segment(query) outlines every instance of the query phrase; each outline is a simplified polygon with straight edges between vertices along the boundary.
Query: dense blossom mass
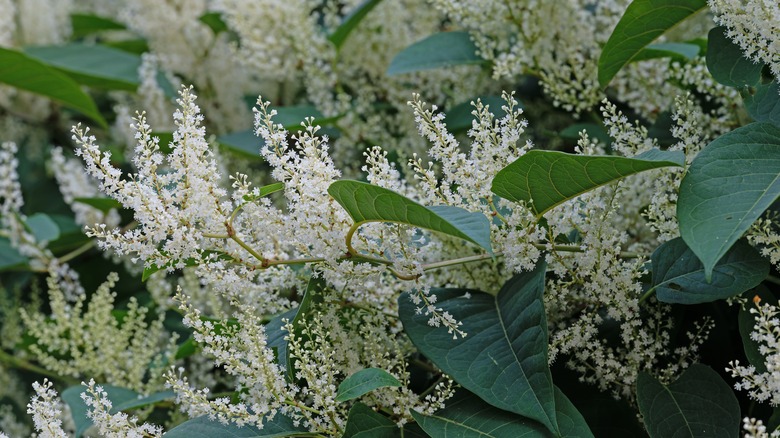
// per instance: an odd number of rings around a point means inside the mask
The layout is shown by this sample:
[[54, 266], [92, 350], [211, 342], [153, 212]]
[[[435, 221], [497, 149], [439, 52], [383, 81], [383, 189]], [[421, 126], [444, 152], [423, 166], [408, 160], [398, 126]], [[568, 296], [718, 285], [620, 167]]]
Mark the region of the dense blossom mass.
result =
[[[655, 248], [681, 240], [678, 206], [681, 183], [695, 159], [712, 141], [757, 117], [741, 108], [746, 91], [718, 83], [709, 72], [702, 37], [717, 24], [749, 61], [766, 65], [761, 81], [780, 80], [780, 7], [775, 1], [714, 0], [654, 43], [695, 47], [694, 55], [645, 56], [622, 69], [606, 89], [597, 75], [603, 48], [631, 2], [627, 0], [503, 1], [182, 0], [111, 2], [92, 0], [0, 0], [0, 47], [7, 51], [45, 45], [99, 45], [137, 52], [133, 87], [92, 92], [110, 124], [103, 126], [22, 87], [0, 84], [0, 264], [8, 255], [13, 274], [0, 276], [0, 436], [68, 437], [78, 430], [64, 388], [77, 386], [95, 437], [156, 437], [188, 420], [205, 416], [221, 423], [255, 427], [283, 424], [319, 436], [345, 436], [355, 411], [363, 407], [399, 428], [411, 427], [462, 397], [464, 383], [439, 369], [408, 336], [399, 309], [407, 299], [426, 323], [459, 342], [475, 335], [439, 298], [443, 288], [455, 289], [465, 303], [481, 290], [495, 295], [512, 276], [542, 269], [545, 369], [554, 368], [632, 408], [641, 407], [636, 383], [645, 374], [668, 386], [699, 360], [704, 345], [723, 330], [710, 313], [681, 311], [678, 306], [653, 298]], [[533, 150], [564, 150], [576, 157], [612, 156], [633, 158], [660, 151], [681, 156], [680, 163], [595, 185], [538, 212], [533, 201], [512, 201], [494, 195], [494, 177]], [[734, 356], [724, 373], [740, 395], [776, 407], [780, 401], [780, 311], [776, 300], [764, 300], [730, 297], [722, 312], [740, 313], [761, 365]], [[486, 241], [409, 220], [363, 220], [329, 189], [335, 181], [360, 180], [391, 191], [423, 216], [455, 211], [490, 232]], [[479, 61], [388, 76], [384, 73], [398, 53], [434, 33], [467, 32]], [[780, 268], [780, 236], [776, 214], [770, 212], [754, 222], [744, 237], [776, 270]], [[32, 210], [37, 195], [27, 174], [36, 158], [62, 195], [50, 216]], [[346, 399], [340, 383], [366, 368], [383, 370], [391, 383]], [[158, 400], [117, 412], [117, 390], [132, 391], [136, 399], [166, 393]], [[751, 413], [740, 425], [747, 437], [779, 436]], [[78, 19], [106, 27], [96, 34], [77, 27]], [[359, 20], [342, 41], [334, 37], [356, 16]], [[82, 240], [61, 242], [67, 226]]]

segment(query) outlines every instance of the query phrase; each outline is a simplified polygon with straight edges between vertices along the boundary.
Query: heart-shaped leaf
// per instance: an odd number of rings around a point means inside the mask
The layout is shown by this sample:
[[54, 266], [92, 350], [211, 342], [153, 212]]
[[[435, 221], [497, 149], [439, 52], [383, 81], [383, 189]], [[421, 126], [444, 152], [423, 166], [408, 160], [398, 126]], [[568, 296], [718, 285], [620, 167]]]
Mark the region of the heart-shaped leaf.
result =
[[555, 151], [531, 150], [496, 174], [492, 183], [492, 192], [501, 197], [516, 202], [522, 201], [531, 202], [530, 206], [537, 216], [570, 199], [601, 186], [639, 172], [669, 166], [683, 166], [685, 158], [681, 151], [663, 151], [654, 149], [633, 157], [576, 155]]
[[431, 35], [405, 48], [393, 58], [386, 74], [390, 76], [399, 74], [459, 65], [474, 64], [483, 64], [487, 61], [477, 55], [477, 49], [468, 32], [443, 32]]
[[651, 438], [682, 437], [697, 438], [701, 437], [738, 438], [741, 420], [739, 404], [732, 390], [714, 370], [707, 366], [695, 363], [679, 377], [678, 381], [666, 386], [645, 372], [640, 372], [637, 382], [637, 401], [648, 432]]
[[711, 283], [706, 280], [703, 264], [681, 238], [676, 238], [663, 244], [655, 250], [651, 258], [652, 266], [653, 286], [659, 301], [670, 303], [695, 304], [723, 299], [734, 296], [755, 287], [763, 281], [769, 273], [770, 264], [756, 249], [743, 240], [738, 241], [714, 267]]
[[603, 49], [598, 62], [598, 80], [602, 87], [606, 87], [619, 70], [639, 54], [643, 48], [665, 32], [693, 14], [707, 6], [706, 0], [634, 0], [628, 7], [613, 31]]
[[490, 222], [483, 213], [469, 212], [458, 207], [446, 206], [426, 207], [391, 190], [358, 181], [343, 180], [332, 183], [328, 189], [329, 194], [347, 211], [355, 223], [380, 222], [391, 222], [405, 224], [442, 233], [472, 242], [491, 252], [490, 231]]
[[341, 402], [357, 398], [378, 388], [391, 386], [398, 387], [402, 386], [401, 382], [385, 370], [377, 368], [367, 368], [359, 371], [346, 378], [339, 386], [335, 400]]
[[739, 88], [757, 85], [760, 81], [763, 65], [752, 61], [745, 57], [740, 47], [731, 41], [726, 35], [726, 27], [715, 27], [709, 31], [706, 60], [708, 69], [715, 80], [724, 85]]
[[[457, 289], [432, 289], [431, 293], [437, 295], [436, 305], [462, 323], [461, 329], [468, 333], [465, 338], [455, 339], [443, 329], [429, 326], [427, 316], [418, 313], [407, 292], [399, 297], [399, 314], [405, 331], [420, 352], [461, 385], [493, 406], [539, 421], [552, 431], [558, 434], [552, 378], [547, 363], [548, 335], [543, 303], [544, 280], [546, 265], [539, 262], [534, 270], [517, 275], [508, 281], [495, 296], [482, 292]], [[468, 291], [471, 297], [463, 296]]]
[[682, 238], [704, 264], [706, 279], [710, 280], [714, 266], [772, 203], [780, 196], [780, 128], [766, 123], [755, 123], [737, 129], [721, 136], [704, 148], [693, 161], [681, 183], [677, 208], [677, 217]]

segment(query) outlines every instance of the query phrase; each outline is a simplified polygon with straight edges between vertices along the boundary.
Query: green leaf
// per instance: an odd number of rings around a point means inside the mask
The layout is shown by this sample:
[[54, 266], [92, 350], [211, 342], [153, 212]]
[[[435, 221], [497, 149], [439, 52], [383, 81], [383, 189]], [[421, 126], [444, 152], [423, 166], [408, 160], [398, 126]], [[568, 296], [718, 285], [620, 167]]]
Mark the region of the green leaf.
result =
[[402, 438], [401, 432], [397, 425], [390, 419], [374, 411], [374, 410], [362, 403], [357, 403], [350, 409], [344, 433], [342, 438]]
[[41, 213], [36, 213], [26, 218], [26, 225], [39, 243], [44, 241], [49, 242], [56, 240], [60, 235], [60, 230], [58, 225], [52, 218], [45, 214]]
[[228, 30], [228, 27], [222, 18], [221, 13], [217, 12], [209, 12], [204, 14], [199, 17], [199, 21], [205, 24], [212, 30], [215, 35]]
[[238, 426], [234, 423], [224, 424], [218, 421], [209, 419], [208, 416], [202, 416], [187, 421], [163, 434], [163, 438], [270, 438], [293, 437], [313, 437], [321, 435], [315, 433], [307, 432], [305, 428], [294, 424], [293, 420], [277, 412], [273, 419], [265, 419], [261, 427], [249, 425]]
[[103, 89], [135, 91], [140, 83], [138, 72], [141, 62], [140, 56], [106, 46], [72, 43], [67, 45], [28, 47], [23, 50], [27, 55], [54, 67], [80, 84]]
[[176, 393], [171, 390], [167, 390], [154, 393], [148, 396], [125, 401], [120, 403], [114, 403], [110, 412], [113, 413], [152, 405], [161, 401], [173, 399], [176, 397]]
[[[290, 321], [292, 329], [288, 336], [298, 339], [308, 339], [308, 336], [304, 334], [304, 329], [308, 318], [311, 318], [317, 305], [321, 304], [324, 301], [323, 294], [327, 288], [327, 284], [323, 278], [312, 276], [308, 282], [306, 290], [295, 315]], [[294, 381], [296, 372], [294, 365], [294, 359], [291, 355], [289, 348], [285, 348], [286, 356], [286, 368], [289, 381]]]
[[191, 356], [195, 354], [198, 350], [197, 344], [192, 336], [190, 336], [181, 343], [176, 350], [175, 359], [183, 359]]
[[714, 267], [712, 281], [708, 282], [705, 278], [704, 266], [689, 247], [685, 243], [682, 238], [676, 238], [659, 246], [651, 256], [653, 284], [658, 300], [667, 303], [697, 304], [735, 296], [755, 287], [763, 281], [769, 273], [770, 267], [769, 261], [762, 257], [760, 253], [744, 240], [738, 241]]
[[742, 95], [746, 111], [755, 121], [772, 123], [776, 126], [780, 127], [780, 82], [780, 77], [774, 81], [768, 84], [759, 84], [754, 88], [742, 91]]
[[540, 216], [557, 205], [593, 189], [636, 173], [657, 168], [672, 166], [682, 167], [686, 159], [681, 151], [663, 151], [654, 149], [633, 157], [576, 155], [555, 151], [531, 150], [500, 171], [493, 179], [492, 190], [498, 196], [516, 202], [522, 201], [531, 202], [530, 206], [536, 215]]
[[359, 371], [346, 378], [339, 386], [335, 400], [341, 402], [357, 398], [378, 388], [391, 386], [396, 387], [402, 386], [401, 382], [385, 370], [377, 368], [367, 368]]
[[287, 350], [288, 346], [288, 342], [285, 338], [289, 333], [281, 328], [285, 325], [285, 320], [290, 321], [296, 316], [299, 308], [297, 307], [280, 314], [275, 317], [265, 325], [265, 329], [267, 338], [267, 346], [276, 350], [277, 362], [282, 368], [287, 369], [287, 359], [288, 355]]
[[37, 94], [50, 98], [89, 117], [104, 127], [109, 126], [100, 114], [92, 98], [83, 91], [77, 83], [67, 76], [42, 62], [18, 51], [0, 48], [0, 82]]
[[341, 48], [349, 35], [359, 24], [370, 11], [379, 4], [381, 0], [365, 0], [356, 7], [346, 16], [344, 18], [342, 22], [328, 37], [337, 49]]
[[260, 187], [258, 191], [257, 195], [251, 194], [244, 195], [243, 200], [247, 202], [252, 202], [276, 192], [283, 190], [285, 186], [283, 182], [277, 182], [271, 184]]
[[19, 267], [27, 263], [27, 258], [23, 256], [11, 245], [9, 240], [4, 237], [0, 237], [0, 271], [2, 271], [14, 268]]
[[[87, 392], [87, 387], [83, 385], [77, 385], [68, 388], [61, 393], [62, 400], [69, 406], [76, 429], [75, 437], [78, 438], [93, 424], [91, 419], [87, 416], [88, 408], [84, 401], [80, 397], [81, 393]], [[137, 400], [142, 396], [138, 393], [129, 389], [108, 385], [100, 385], [106, 393], [108, 398], [112, 403], [112, 405], [119, 405]]]
[[612, 140], [604, 126], [600, 124], [588, 123], [578, 123], [569, 126], [560, 132], [560, 136], [567, 139], [579, 140], [581, 131], [585, 131], [589, 138], [594, 139], [607, 146], [611, 145]]
[[693, 14], [706, 7], [706, 0], [634, 0], [628, 7], [604, 47], [600, 56], [598, 64], [598, 78], [601, 86], [606, 87], [619, 70], [637, 56], [650, 43], [665, 32]]
[[277, 124], [282, 124], [285, 130], [296, 131], [301, 129], [301, 124], [307, 118], [314, 118], [317, 124], [322, 125], [330, 123], [337, 118], [326, 118], [319, 110], [312, 106], [308, 105], [274, 107], [277, 113], [272, 120]]
[[490, 238], [490, 222], [484, 214], [476, 212], [472, 213], [457, 207], [449, 206], [426, 207], [388, 189], [353, 180], [343, 180], [332, 183], [328, 189], [328, 193], [343, 207], [357, 224], [372, 222], [389, 222], [405, 224], [442, 233], [472, 242], [492, 253]]
[[756, 314], [750, 313], [750, 309], [755, 308], [754, 299], [757, 295], [760, 299], [759, 305], [768, 304], [778, 306], [778, 300], [765, 286], [761, 285], [755, 289], [745, 294], [748, 301], [744, 308], [740, 308], [738, 318], [738, 326], [744, 349], [748, 362], [756, 368], [757, 373], [762, 373], [767, 371], [766, 364], [766, 357], [760, 351], [760, 343], [750, 337], [756, 323]]
[[716, 372], [707, 366], [699, 364], [694, 364], [680, 376], [678, 380], [669, 385], [664, 385], [645, 372], [640, 372], [637, 382], [637, 401], [649, 434], [652, 438], [681, 437], [699, 437], [738, 438], [741, 420], [739, 404], [731, 389]]
[[758, 85], [761, 77], [762, 64], [755, 63], [745, 57], [740, 47], [734, 43], [725, 35], [726, 27], [715, 27], [709, 31], [706, 60], [708, 69], [715, 80], [724, 85], [739, 88]]
[[90, 14], [71, 14], [72, 37], [77, 39], [89, 35], [105, 31], [118, 30], [123, 30], [127, 28], [122, 24], [107, 18]]
[[[399, 314], [406, 333], [420, 352], [461, 385], [493, 406], [537, 420], [554, 432], [558, 432], [555, 410], [554, 392], [551, 374], [547, 364], [548, 338], [547, 325], [543, 304], [544, 284], [546, 265], [540, 261], [534, 270], [517, 275], [508, 281], [495, 296], [483, 292], [458, 289], [431, 289], [437, 299], [435, 305], [462, 323], [461, 329], [468, 334], [465, 338], [456, 339], [443, 328], [428, 325], [429, 316], [418, 313], [407, 291], [399, 299]], [[468, 298], [463, 295], [467, 292], [472, 295]]]
[[99, 210], [104, 213], [108, 213], [112, 209], [119, 209], [123, 208], [122, 204], [115, 200], [111, 198], [104, 198], [100, 197], [90, 198], [78, 197], [80, 198], [74, 198], [74, 201], [80, 203], [91, 206]]
[[263, 160], [263, 157], [261, 156], [259, 151], [264, 144], [264, 140], [256, 136], [253, 129], [249, 129], [220, 136], [216, 139], [222, 147], [240, 155], [244, 157], [251, 158], [258, 160]]
[[594, 436], [583, 416], [565, 394], [555, 385], [555, 396], [556, 414], [562, 437], [570, 437], [593, 438]]
[[[114, 41], [103, 41], [103, 45], [110, 47], [140, 56], [141, 54], [151, 51], [146, 40], [142, 38], [135, 39]], [[165, 93], [166, 95], [171, 96], [173, 95]]]
[[677, 213], [681, 237], [704, 264], [706, 279], [710, 279], [714, 266], [740, 237], [746, 232], [755, 221], [780, 195], [780, 128], [764, 123], [755, 123], [734, 130], [716, 139], [703, 149], [693, 161], [680, 185]]
[[477, 55], [477, 48], [467, 32], [444, 32], [431, 35], [407, 47], [395, 56], [387, 70], [386, 75], [391, 76], [400, 74], [460, 65], [478, 65], [488, 63], [484, 59]]
[[647, 46], [634, 57], [630, 62], [635, 62], [644, 60], [662, 58], [670, 58], [681, 61], [689, 61], [695, 58], [699, 53], [701, 49], [698, 44], [684, 43], [661, 43], [657, 44], [652, 44]]
[[553, 436], [543, 425], [530, 419], [494, 407], [486, 403], [474, 394], [464, 390], [459, 390], [451, 399], [447, 400], [445, 408], [438, 411], [431, 415], [424, 415], [412, 410], [412, 415], [425, 432], [434, 438], [444, 438], [456, 436], [463, 438], [487, 438], [491, 437], [500, 438], [544, 438]]
[[[465, 102], [459, 104], [450, 109], [446, 112], [444, 121], [449, 131], [453, 133], [465, 131], [472, 128], [472, 122], [476, 119], [472, 113], [474, 106], [470, 103], [480, 100], [482, 104], [488, 107], [490, 112], [497, 118], [504, 117], [506, 114], [502, 107], [507, 103], [499, 96], [486, 95], [488, 96], [480, 96]], [[522, 104], [517, 106], [522, 108]]]

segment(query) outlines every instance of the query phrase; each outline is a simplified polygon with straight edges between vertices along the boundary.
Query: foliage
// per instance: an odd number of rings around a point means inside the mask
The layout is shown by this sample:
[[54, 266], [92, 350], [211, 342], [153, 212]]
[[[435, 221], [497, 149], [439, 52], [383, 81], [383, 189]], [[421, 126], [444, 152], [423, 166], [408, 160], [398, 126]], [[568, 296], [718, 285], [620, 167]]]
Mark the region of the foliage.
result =
[[759, 0], [455, 1], [307, 0], [129, 1], [0, 0], [0, 436], [335, 437], [581, 437], [606, 436], [780, 437], [780, 345], [779, 328], [780, 206], [780, 6]]

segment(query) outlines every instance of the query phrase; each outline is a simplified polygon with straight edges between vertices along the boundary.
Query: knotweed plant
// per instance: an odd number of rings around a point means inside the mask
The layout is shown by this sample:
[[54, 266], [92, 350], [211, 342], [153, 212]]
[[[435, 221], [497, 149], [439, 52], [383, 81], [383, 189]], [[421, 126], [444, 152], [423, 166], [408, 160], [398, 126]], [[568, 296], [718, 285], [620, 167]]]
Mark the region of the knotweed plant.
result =
[[67, 2], [0, 0], [0, 386], [0, 436], [79, 437], [380, 436], [778, 436], [778, 316], [780, 127], [778, 6], [761, 1], [496, 1], [195, 1]]

